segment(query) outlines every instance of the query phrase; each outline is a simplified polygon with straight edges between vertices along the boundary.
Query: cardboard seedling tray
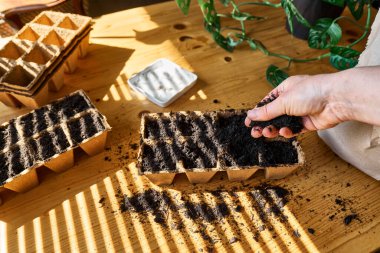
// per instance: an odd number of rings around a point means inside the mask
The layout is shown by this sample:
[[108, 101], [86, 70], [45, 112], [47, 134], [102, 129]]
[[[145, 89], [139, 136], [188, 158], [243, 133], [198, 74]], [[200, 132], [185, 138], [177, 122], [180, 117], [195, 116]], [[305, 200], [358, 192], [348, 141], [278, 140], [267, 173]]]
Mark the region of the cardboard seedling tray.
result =
[[56, 172], [61, 172], [73, 166], [74, 162], [74, 150], [79, 147], [91, 156], [100, 153], [104, 148], [106, 142], [107, 132], [111, 129], [107, 122], [106, 118], [97, 110], [83, 91], [77, 91], [64, 98], [57, 100], [50, 104], [32, 111], [29, 113], [18, 117], [0, 126], [0, 188], [5, 188], [17, 192], [23, 192], [27, 191], [35, 186], [39, 184], [36, 169], [39, 167], [44, 166]]
[[58, 91], [63, 85], [64, 81], [64, 77], [63, 73], [73, 73], [76, 68], [78, 58], [85, 57], [89, 43], [89, 33], [91, 29], [91, 18], [78, 15], [48, 11], [44, 11], [33, 20], [22, 28], [0, 51], [0, 101], [9, 106], [18, 106], [22, 105], [33, 108], [36, 108], [47, 103], [49, 91]]
[[230, 181], [242, 181], [248, 179], [259, 170], [265, 170], [265, 178], [270, 179], [278, 179], [286, 177], [296, 169], [304, 164], [304, 155], [298, 142], [294, 139], [288, 139], [278, 138], [273, 140], [261, 138], [256, 140], [250, 136], [250, 129], [244, 126], [245, 110], [228, 110], [227, 111], [199, 112], [153, 113], [143, 115], [141, 123], [141, 142], [137, 165], [140, 175], [144, 175], [154, 183], [159, 185], [172, 183], [176, 174], [185, 173], [190, 183], [207, 183], [219, 171], [226, 171]]

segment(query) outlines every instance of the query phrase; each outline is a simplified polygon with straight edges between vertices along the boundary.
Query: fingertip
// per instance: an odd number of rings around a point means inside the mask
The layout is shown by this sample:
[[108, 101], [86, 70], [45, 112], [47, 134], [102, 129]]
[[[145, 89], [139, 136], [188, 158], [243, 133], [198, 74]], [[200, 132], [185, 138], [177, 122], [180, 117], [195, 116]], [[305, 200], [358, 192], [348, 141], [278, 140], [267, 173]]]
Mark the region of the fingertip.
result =
[[262, 132], [262, 135], [265, 137], [269, 138], [273, 138], [277, 137], [279, 133], [277, 129], [273, 126], [271, 125], [269, 126], [264, 128]]
[[258, 127], [253, 127], [251, 131], [251, 136], [254, 138], [260, 138], [262, 135], [262, 129]]
[[259, 109], [251, 109], [253, 110], [249, 110], [247, 113], [247, 118], [251, 120], [256, 120], [258, 119], [258, 115], [257, 110]]
[[245, 126], [250, 127], [251, 121], [248, 117], [246, 117], [244, 122], [245, 124]]
[[287, 127], [284, 127], [280, 129], [279, 134], [284, 137], [287, 138], [291, 138], [295, 136], [291, 130]]

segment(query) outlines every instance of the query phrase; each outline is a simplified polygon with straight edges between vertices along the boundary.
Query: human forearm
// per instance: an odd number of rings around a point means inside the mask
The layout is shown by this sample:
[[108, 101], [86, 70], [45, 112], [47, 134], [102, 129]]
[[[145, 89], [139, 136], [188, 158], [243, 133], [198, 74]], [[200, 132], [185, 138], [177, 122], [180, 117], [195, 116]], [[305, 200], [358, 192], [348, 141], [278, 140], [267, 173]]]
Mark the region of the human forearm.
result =
[[331, 87], [328, 102], [337, 115], [341, 117], [342, 121], [349, 120], [353, 120], [375, 125], [380, 125], [380, 66], [375, 66], [373, 67], [363, 67], [355, 68], [337, 73], [334, 78], [334, 83], [330, 83]]

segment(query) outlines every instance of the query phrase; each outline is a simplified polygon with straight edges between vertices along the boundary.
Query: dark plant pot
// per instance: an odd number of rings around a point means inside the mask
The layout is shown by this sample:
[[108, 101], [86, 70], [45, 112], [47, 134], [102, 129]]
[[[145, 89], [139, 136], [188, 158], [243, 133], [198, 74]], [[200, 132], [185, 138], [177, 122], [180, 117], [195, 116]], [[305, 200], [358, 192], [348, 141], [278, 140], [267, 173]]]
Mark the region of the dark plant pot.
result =
[[374, 0], [372, 4], [373, 7], [377, 9], [379, 9], [380, 3], [380, 1], [378, 0]]
[[[317, 20], [321, 18], [330, 18], [334, 19], [340, 16], [343, 12], [344, 8], [329, 4], [321, 0], [294, 0], [295, 5], [303, 17], [308, 20], [310, 24], [314, 25]], [[293, 35], [298, 38], [306, 40], [309, 35], [309, 29], [297, 21], [296, 18], [293, 18]], [[287, 32], [290, 32], [289, 24], [287, 20], [286, 25]]]

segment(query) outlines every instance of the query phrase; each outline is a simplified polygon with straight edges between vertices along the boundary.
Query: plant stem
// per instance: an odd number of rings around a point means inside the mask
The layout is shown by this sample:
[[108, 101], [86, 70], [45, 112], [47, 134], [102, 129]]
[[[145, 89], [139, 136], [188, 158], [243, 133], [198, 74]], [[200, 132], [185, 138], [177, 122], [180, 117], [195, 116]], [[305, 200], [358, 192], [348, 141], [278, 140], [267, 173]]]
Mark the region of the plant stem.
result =
[[289, 56], [284, 55], [275, 53], [268, 51], [267, 54], [268, 56], [272, 56], [284, 59], [288, 61], [295, 62], [308, 62], [313, 61], [320, 60], [324, 58], [326, 58], [330, 56], [330, 53], [326, 53], [319, 56], [318, 57], [302, 59], [300, 58], [293, 58]]
[[367, 18], [365, 28], [365, 30], [361, 37], [352, 43], [346, 46], [348, 48], [350, 48], [357, 44], [365, 38], [369, 30], [371, 18], [371, 6], [369, 3], [367, 6]]
[[365, 30], [366, 28], [353, 20], [349, 17], [345, 16], [341, 16], [333, 20], [333, 23], [335, 23], [340, 20], [342, 19], [346, 19], [346, 20], [360, 28], [361, 30]]
[[245, 2], [237, 4], [238, 7], [242, 6], [251, 5], [267, 6], [277, 8], [281, 7], [281, 3], [275, 4], [268, 2]]
[[234, 27], [230, 27], [226, 26], [221, 28], [221, 32], [226, 30], [230, 30], [241, 31], [242, 33], [242, 29], [240, 28]]

